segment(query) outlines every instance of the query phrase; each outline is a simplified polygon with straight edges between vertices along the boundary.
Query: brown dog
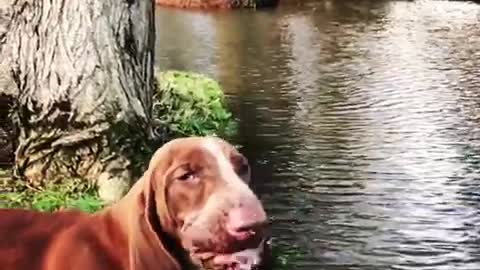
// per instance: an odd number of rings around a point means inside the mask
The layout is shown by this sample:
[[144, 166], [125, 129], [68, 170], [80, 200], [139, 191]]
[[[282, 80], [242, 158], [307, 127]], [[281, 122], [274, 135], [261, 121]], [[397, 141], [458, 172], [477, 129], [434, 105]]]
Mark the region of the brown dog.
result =
[[43, 213], [25, 210], [0, 210], [0, 270], [174, 270], [203, 268], [240, 270], [253, 269], [261, 265], [266, 238], [267, 218], [261, 203], [248, 186], [250, 170], [247, 160], [232, 146], [223, 140], [213, 137], [193, 137], [173, 140], [157, 150], [143, 176], [119, 202], [94, 214], [71, 211], [64, 211], [53, 213]]

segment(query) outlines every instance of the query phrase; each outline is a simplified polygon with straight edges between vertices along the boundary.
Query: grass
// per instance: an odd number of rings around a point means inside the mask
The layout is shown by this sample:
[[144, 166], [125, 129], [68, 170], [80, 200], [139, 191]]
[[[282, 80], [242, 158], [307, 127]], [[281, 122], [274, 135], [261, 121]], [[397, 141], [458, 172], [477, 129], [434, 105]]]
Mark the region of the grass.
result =
[[[72, 208], [81, 210], [87, 212], [93, 212], [100, 209], [105, 205], [97, 195], [95, 188], [90, 186], [85, 185], [81, 179], [73, 179], [60, 184], [51, 184], [39, 189], [33, 189], [18, 183], [13, 187], [9, 186], [10, 191], [0, 193], [0, 208], [26, 208], [41, 211], [45, 211], [49, 212], [64, 209]], [[4, 170], [0, 172], [4, 179], [9, 176], [7, 171]]]

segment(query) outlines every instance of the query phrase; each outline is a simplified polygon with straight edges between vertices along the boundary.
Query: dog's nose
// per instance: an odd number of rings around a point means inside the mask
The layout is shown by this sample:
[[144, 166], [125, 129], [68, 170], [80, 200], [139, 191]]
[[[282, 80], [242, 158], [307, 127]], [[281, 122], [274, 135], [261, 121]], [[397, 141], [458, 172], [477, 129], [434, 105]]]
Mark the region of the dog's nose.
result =
[[226, 226], [229, 234], [237, 240], [241, 241], [250, 239], [259, 233], [262, 233], [264, 229], [268, 224], [268, 220], [265, 212], [263, 208], [260, 203], [253, 203], [244, 205], [231, 209], [228, 214]]

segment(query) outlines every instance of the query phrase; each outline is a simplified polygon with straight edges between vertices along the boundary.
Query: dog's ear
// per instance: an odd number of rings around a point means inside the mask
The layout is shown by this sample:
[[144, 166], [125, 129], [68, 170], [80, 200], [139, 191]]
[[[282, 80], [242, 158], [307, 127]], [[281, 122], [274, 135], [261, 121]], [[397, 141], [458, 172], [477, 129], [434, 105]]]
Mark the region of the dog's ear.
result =
[[145, 182], [143, 192], [145, 199], [145, 212], [147, 221], [153, 229], [161, 229], [161, 231], [172, 235], [176, 233], [176, 224], [168, 206], [168, 188], [167, 177], [169, 164], [168, 161], [159, 161], [155, 164], [151, 164], [151, 168], [148, 177]]
[[158, 184], [160, 179], [156, 177], [162, 177], [163, 173], [156, 170], [161, 168], [150, 167], [141, 179], [142, 183], [141, 191], [137, 193], [135, 200], [135, 210], [131, 215], [132, 226], [130, 226], [129, 240], [130, 265], [131, 269], [154, 270], [154, 269], [171, 270], [181, 270], [181, 263], [175, 259], [174, 250], [176, 248], [171, 246], [174, 241], [161, 225], [164, 224], [169, 224], [170, 215], [166, 206], [165, 195], [166, 194], [162, 184]]

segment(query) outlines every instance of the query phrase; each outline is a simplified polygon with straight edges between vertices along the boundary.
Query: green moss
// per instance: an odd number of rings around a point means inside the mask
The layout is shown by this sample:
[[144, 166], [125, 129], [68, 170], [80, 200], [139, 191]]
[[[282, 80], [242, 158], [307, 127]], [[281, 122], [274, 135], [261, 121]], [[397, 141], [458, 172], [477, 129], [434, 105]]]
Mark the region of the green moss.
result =
[[156, 91], [153, 108], [154, 116], [160, 124], [168, 129], [168, 133], [183, 136], [198, 135], [202, 136], [207, 135], [232, 135], [236, 130], [235, 122], [232, 115], [228, 110], [225, 101], [223, 90], [216, 81], [201, 74], [178, 71], [157, 72]]

